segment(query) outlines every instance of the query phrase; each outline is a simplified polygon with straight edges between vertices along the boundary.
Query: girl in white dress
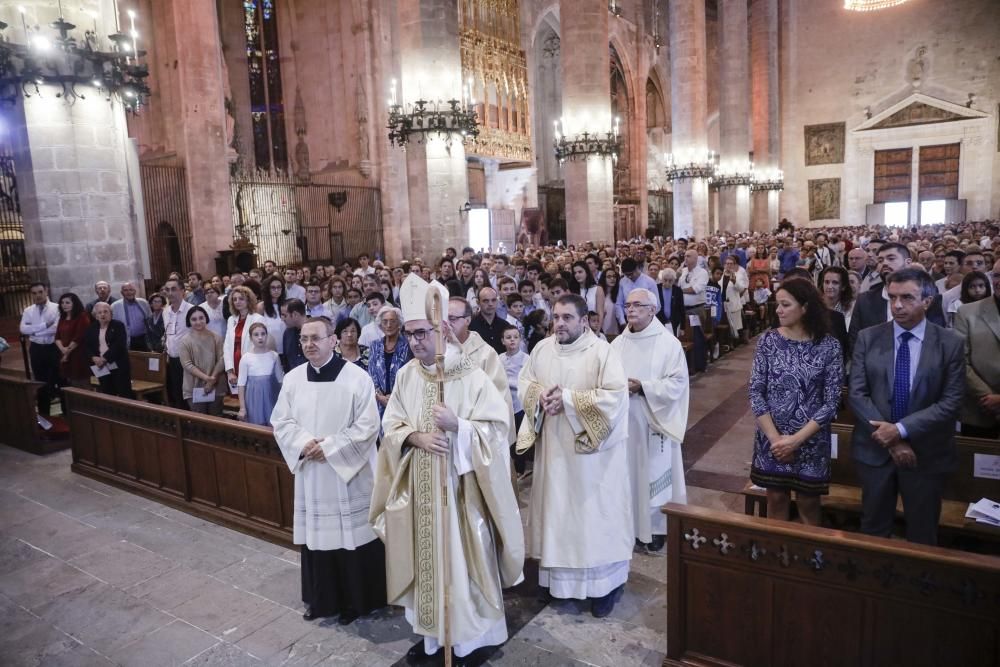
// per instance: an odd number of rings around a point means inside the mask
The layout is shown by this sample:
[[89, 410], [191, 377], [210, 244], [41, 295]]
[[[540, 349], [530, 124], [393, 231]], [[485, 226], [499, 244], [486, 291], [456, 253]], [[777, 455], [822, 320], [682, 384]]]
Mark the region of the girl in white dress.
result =
[[587, 264], [581, 260], [573, 263], [572, 268], [573, 277], [575, 282], [575, 291], [586, 300], [588, 311], [597, 313], [599, 322], [604, 323], [606, 303], [604, 292], [601, 286], [597, 284]]
[[253, 346], [252, 350], [241, 357], [237, 383], [240, 408], [238, 416], [241, 421], [265, 426], [269, 426], [272, 411], [277, 400], [284, 374], [277, 352], [269, 348], [269, 335], [265, 323], [258, 322], [250, 325], [249, 334]]

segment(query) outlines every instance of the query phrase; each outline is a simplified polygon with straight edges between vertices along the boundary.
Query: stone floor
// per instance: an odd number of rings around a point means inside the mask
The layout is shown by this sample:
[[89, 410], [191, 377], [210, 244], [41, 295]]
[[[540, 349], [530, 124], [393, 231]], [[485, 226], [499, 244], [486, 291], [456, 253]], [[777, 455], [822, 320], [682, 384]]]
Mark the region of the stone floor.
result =
[[[307, 623], [300, 618], [298, 553], [216, 525], [71, 473], [68, 451], [42, 458], [0, 445], [0, 663], [4, 665], [138, 665], [405, 665], [404, 653], [416, 640], [398, 609], [384, 610], [344, 628], [328, 621]], [[636, 555], [624, 596], [609, 619], [593, 619], [588, 607], [572, 602], [538, 603], [535, 598], [535, 569], [528, 564], [526, 582], [505, 596], [511, 640], [489, 658], [489, 665], [597, 665], [601, 666], [660, 665], [666, 650], [666, 559]], [[752, 350], [744, 346], [693, 380], [686, 463], [689, 479], [689, 503], [740, 512], [740, 497], [732, 491], [746, 480], [754, 423], [747, 411], [746, 385]]]

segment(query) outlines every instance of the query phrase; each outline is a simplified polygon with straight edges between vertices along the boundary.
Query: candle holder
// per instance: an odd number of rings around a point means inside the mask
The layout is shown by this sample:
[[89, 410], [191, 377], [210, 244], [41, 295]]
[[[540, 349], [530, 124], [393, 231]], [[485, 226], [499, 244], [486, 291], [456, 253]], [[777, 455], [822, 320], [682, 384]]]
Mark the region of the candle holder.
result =
[[423, 99], [418, 99], [411, 106], [390, 102], [387, 128], [391, 145], [402, 147], [414, 139], [420, 142], [426, 141], [426, 135], [432, 135], [442, 138], [450, 144], [457, 136], [463, 143], [470, 139], [475, 139], [479, 134], [478, 120], [474, 105], [465, 104], [456, 99], [433, 103]]
[[561, 164], [566, 160], [585, 160], [590, 157], [610, 158], [614, 161], [617, 161], [621, 148], [621, 138], [616, 132], [598, 133], [590, 133], [586, 131], [573, 137], [557, 135], [554, 144], [555, 155]]
[[709, 151], [700, 158], [695, 156], [679, 158], [671, 154], [666, 155], [666, 164], [665, 175], [668, 182], [691, 179], [711, 179], [716, 171], [716, 156], [713, 151]]
[[710, 187], [717, 189], [733, 187], [749, 186], [753, 183], [754, 173], [752, 164], [747, 164], [740, 167], [735, 167], [730, 165], [718, 167], [711, 178]]
[[147, 52], [137, 49], [137, 34], [133, 28], [131, 36], [118, 32], [107, 37], [110, 43], [108, 50], [100, 50], [96, 21], [93, 30], [86, 31], [82, 40], [78, 40], [71, 34], [77, 27], [60, 16], [48, 26], [58, 34], [53, 39], [42, 33], [41, 28], [29, 29], [22, 9], [22, 23], [27, 43], [22, 44], [11, 41], [5, 33], [8, 24], [0, 21], [0, 104], [15, 105], [19, 95], [29, 98], [34, 95], [42, 95], [43, 86], [57, 86], [55, 97], [74, 102], [78, 99], [86, 99], [83, 88], [90, 87], [110, 100], [113, 96], [119, 98], [128, 112], [135, 113], [147, 102], [150, 90], [146, 81], [149, 75], [148, 67], [140, 62]]
[[765, 191], [778, 191], [783, 190], [783, 171], [779, 170], [769, 170], [765, 171], [755, 171], [753, 181], [750, 186], [752, 192]]

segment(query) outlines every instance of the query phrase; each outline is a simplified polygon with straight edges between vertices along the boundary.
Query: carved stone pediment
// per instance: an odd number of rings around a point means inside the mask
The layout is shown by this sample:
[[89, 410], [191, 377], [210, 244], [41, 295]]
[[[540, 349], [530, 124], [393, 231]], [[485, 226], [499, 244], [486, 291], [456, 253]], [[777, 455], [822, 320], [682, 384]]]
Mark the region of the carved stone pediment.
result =
[[984, 113], [968, 107], [918, 93], [916, 93], [887, 108], [861, 125], [858, 130], [880, 130], [920, 125], [975, 120], [987, 117]]
[[881, 129], [931, 123], [947, 122], [966, 119], [967, 117], [941, 108], [918, 102], [914, 102], [881, 121], [870, 129]]

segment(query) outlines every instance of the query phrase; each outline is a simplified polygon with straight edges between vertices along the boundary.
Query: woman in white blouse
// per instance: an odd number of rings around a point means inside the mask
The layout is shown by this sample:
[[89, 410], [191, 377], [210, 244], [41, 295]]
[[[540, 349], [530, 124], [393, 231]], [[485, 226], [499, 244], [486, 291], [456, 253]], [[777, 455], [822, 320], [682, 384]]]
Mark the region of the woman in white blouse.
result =
[[586, 300], [588, 312], [597, 313], [599, 322], [604, 322], [605, 296], [602, 287], [597, 284], [587, 265], [584, 261], [577, 261], [572, 264], [572, 272], [575, 282], [575, 291]]
[[252, 342], [249, 335], [250, 326], [258, 321], [266, 326], [265, 318], [256, 312], [257, 298], [251, 290], [244, 286], [238, 286], [231, 289], [228, 299], [231, 314], [227, 322], [226, 334], [224, 340], [223, 352], [225, 369], [231, 386], [237, 385], [240, 358], [252, 349]]

